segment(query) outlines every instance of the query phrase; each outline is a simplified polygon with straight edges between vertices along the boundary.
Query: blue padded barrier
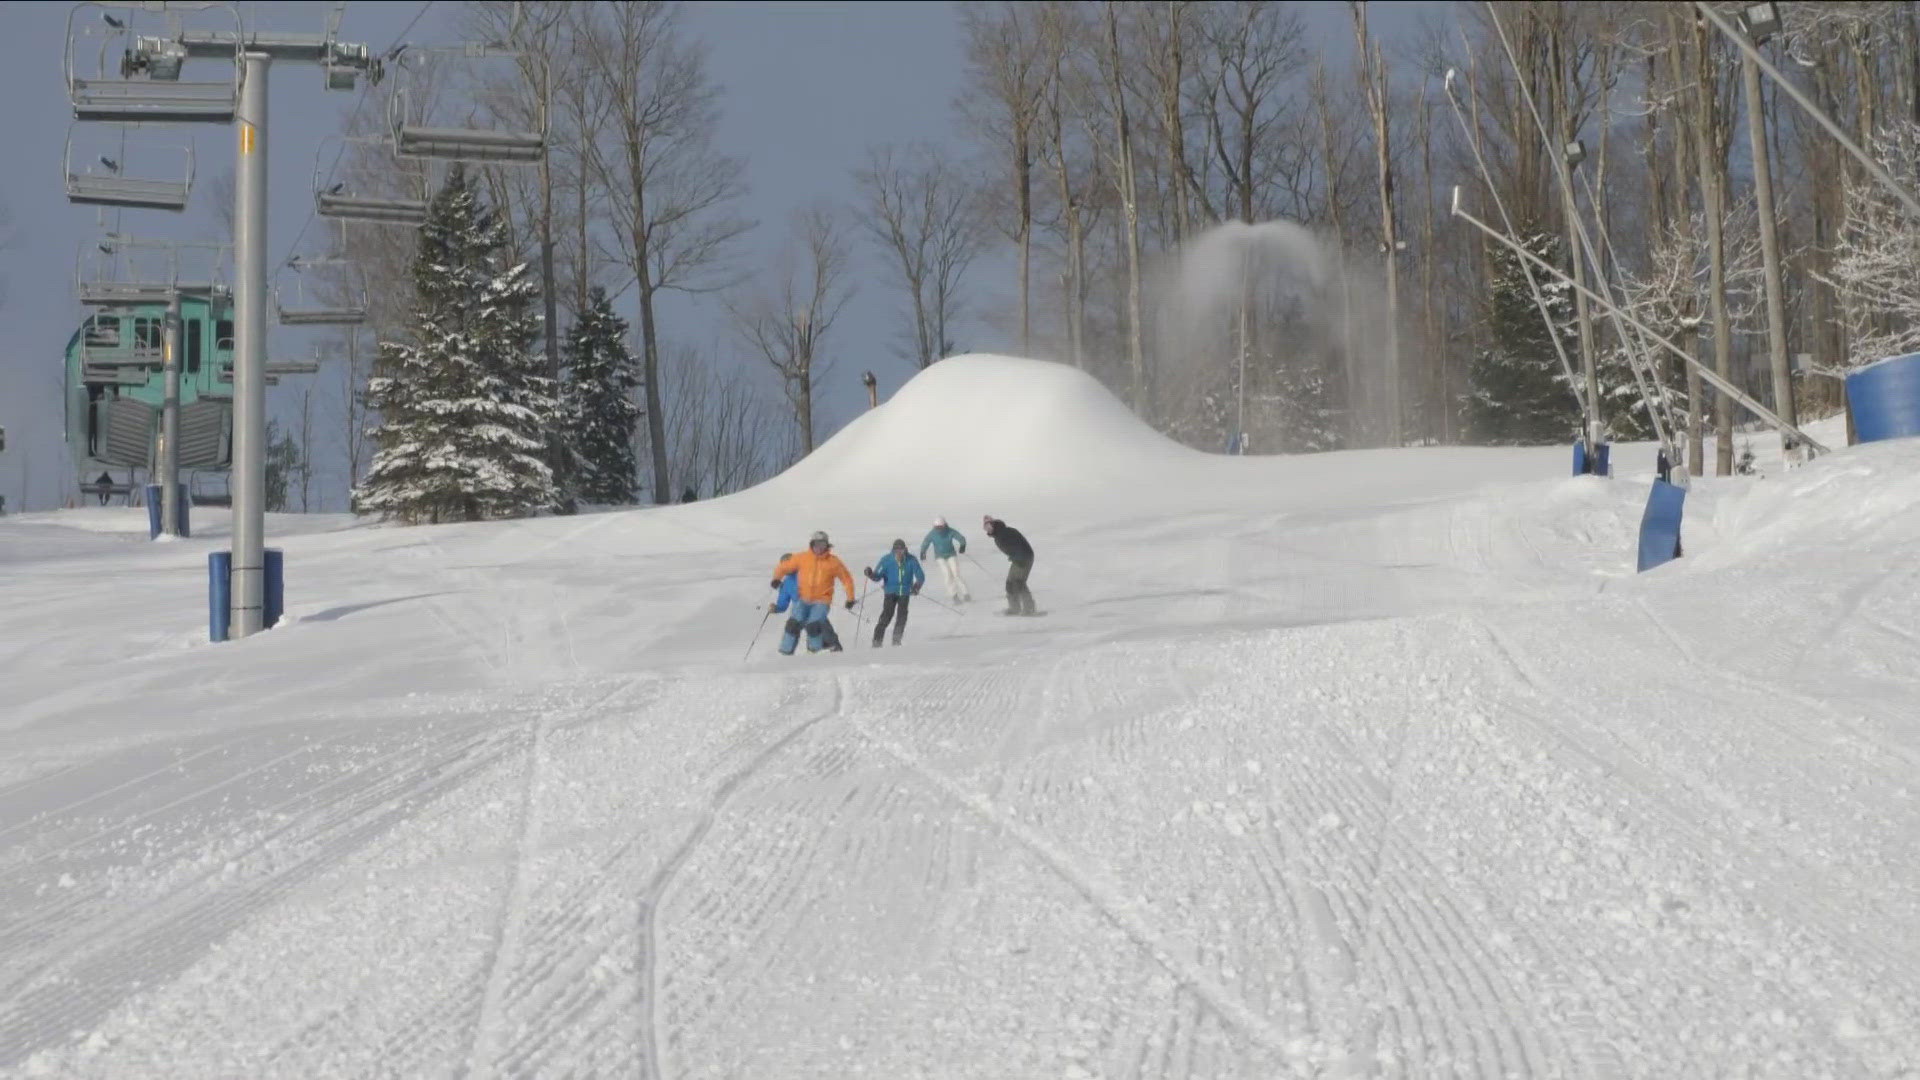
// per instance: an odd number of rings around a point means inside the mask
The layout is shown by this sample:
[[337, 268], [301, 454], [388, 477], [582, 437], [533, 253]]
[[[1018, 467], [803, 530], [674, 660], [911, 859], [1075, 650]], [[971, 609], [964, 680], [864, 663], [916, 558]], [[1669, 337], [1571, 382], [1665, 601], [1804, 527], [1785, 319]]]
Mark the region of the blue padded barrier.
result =
[[1681, 556], [1681, 525], [1686, 489], [1661, 481], [1655, 481], [1643, 514], [1639, 535], [1637, 571], [1644, 572]]
[[1852, 411], [1856, 438], [1860, 443], [1920, 435], [1920, 352], [1883, 360], [1852, 372], [1846, 378], [1847, 397]]

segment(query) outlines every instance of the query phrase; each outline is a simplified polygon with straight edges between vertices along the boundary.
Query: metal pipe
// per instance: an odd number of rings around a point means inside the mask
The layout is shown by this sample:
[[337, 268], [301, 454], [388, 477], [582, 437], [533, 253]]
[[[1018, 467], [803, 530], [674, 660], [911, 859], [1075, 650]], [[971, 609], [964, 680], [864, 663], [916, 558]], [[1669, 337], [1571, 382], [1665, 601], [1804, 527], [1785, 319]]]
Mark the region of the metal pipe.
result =
[[235, 303], [232, 573], [230, 634], [238, 639], [263, 630], [265, 586], [264, 554], [266, 293], [268, 78], [272, 57], [252, 52], [243, 57], [242, 87], [236, 126], [238, 138], [235, 193]]
[[1703, 0], [1695, 0], [1694, 7], [1721, 31], [1752, 61], [1865, 167], [1872, 176], [1903, 203], [1916, 219], [1920, 221], [1920, 198], [1900, 184], [1883, 166], [1868, 154], [1834, 121], [1762, 54], [1754, 43]]
[[1452, 215], [1469, 223], [1525, 260], [1578, 290], [1585, 292], [1591, 300], [1600, 304], [1613, 315], [1680, 358], [1717, 389], [1786, 435], [1795, 438], [1815, 452], [1826, 453], [1828, 449], [1801, 430], [1789, 424], [1711, 369], [1700, 363], [1678, 346], [1608, 300], [1574, 283], [1570, 277], [1511, 239], [1459, 207], [1458, 189], [1456, 187]]
[[163, 396], [161, 442], [158, 473], [161, 490], [161, 536], [178, 537], [178, 423], [183, 332], [181, 294], [176, 288], [170, 299], [166, 319], [163, 346]]
[[[1768, 323], [1769, 354], [1775, 411], [1790, 424], [1797, 421], [1787, 350], [1783, 290], [1770, 167], [1759, 73], [1749, 54], [1742, 63], [1744, 90], [1747, 101], [1747, 123], [1756, 191], [1758, 226], [1762, 248]], [[1797, 447], [1783, 446], [1784, 456], [1789, 463], [1799, 463]]]

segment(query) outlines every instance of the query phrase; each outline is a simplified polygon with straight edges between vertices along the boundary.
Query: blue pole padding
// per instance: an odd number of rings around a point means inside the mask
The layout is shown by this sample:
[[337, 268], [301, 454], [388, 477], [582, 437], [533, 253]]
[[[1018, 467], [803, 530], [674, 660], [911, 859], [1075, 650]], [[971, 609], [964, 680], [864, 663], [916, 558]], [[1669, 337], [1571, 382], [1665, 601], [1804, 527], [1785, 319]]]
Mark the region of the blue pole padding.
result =
[[279, 622], [284, 610], [283, 550], [268, 548], [265, 552], [264, 570], [265, 578], [262, 626], [270, 629]]
[[1597, 445], [1594, 463], [1594, 474], [1601, 476], [1610, 476], [1610, 444], [1602, 443]]
[[157, 539], [162, 530], [162, 509], [161, 486], [157, 484], [146, 484], [144, 490], [149, 527], [149, 540]]
[[1681, 525], [1686, 489], [1661, 481], [1654, 481], [1643, 515], [1639, 536], [1637, 571], [1644, 572], [1681, 556]]
[[231, 553], [227, 551], [213, 551], [208, 554], [209, 588], [209, 634], [211, 643], [227, 641], [230, 623], [230, 587]]
[[176, 533], [183, 538], [190, 538], [190, 498], [187, 484], [183, 482], [176, 484]]
[[1866, 366], [1848, 375], [1845, 380], [1847, 397], [1853, 416], [1856, 438], [1860, 443], [1920, 435], [1920, 352], [1886, 359]]
[[1583, 440], [1577, 440], [1573, 445], [1573, 462], [1572, 475], [1576, 476], [1585, 475], [1587, 471], [1586, 464], [1587, 457], [1585, 444]]

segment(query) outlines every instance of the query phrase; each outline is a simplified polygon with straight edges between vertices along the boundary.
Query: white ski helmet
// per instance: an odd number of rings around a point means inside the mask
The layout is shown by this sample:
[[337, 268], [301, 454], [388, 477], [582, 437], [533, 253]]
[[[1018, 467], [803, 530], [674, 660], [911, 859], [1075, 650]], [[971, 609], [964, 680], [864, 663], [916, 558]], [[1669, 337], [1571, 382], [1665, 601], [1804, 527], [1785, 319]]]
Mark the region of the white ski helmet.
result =
[[933, 526], [937, 528], [943, 528], [947, 526], [947, 520], [942, 516], [936, 516], [933, 521]]

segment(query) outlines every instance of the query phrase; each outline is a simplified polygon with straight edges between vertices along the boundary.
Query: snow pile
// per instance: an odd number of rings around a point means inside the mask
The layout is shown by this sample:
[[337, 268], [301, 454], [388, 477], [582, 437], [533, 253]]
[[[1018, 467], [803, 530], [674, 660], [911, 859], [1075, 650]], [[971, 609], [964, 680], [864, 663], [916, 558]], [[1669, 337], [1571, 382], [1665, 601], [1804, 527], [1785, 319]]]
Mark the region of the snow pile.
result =
[[1739, 564], [1806, 557], [1809, 551], [1850, 549], [1855, 557], [1908, 550], [1913, 537], [1920, 536], [1920, 438], [1858, 445], [1823, 456], [1804, 467], [1721, 495], [1713, 504], [1706, 520], [1726, 541], [1700, 553], [1691, 565], [1699, 571]]
[[1184, 461], [1207, 457], [1166, 439], [1138, 419], [1098, 381], [1074, 367], [1046, 361], [977, 354], [942, 360], [908, 382], [886, 403], [855, 420], [790, 470], [756, 490], [769, 496], [803, 496], [821, 492], [872, 493], [891, 500], [906, 497], [934, 482], [949, 496], [977, 495], [999, 499], [1027, 500], [1136, 484]]

